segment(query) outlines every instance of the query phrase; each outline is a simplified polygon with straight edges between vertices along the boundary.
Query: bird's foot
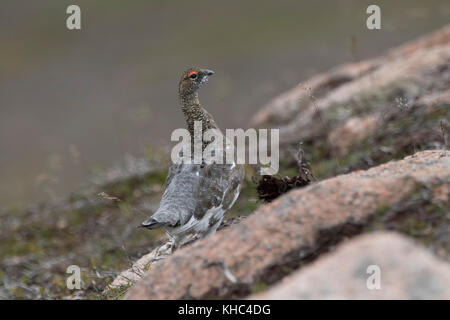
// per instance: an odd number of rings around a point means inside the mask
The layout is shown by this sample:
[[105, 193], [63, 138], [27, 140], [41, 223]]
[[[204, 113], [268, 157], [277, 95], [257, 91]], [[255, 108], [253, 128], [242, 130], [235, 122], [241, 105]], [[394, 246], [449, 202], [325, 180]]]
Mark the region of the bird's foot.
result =
[[159, 247], [156, 256], [159, 257], [168, 256], [174, 253], [176, 249], [187, 246], [188, 245], [194, 242], [200, 238], [200, 235], [195, 234], [181, 240], [175, 241], [175, 238], [170, 239], [169, 241]]
[[172, 241], [168, 241], [168, 242], [159, 247], [156, 255], [157, 257], [161, 257], [168, 256], [172, 254], [174, 250], [174, 244]]

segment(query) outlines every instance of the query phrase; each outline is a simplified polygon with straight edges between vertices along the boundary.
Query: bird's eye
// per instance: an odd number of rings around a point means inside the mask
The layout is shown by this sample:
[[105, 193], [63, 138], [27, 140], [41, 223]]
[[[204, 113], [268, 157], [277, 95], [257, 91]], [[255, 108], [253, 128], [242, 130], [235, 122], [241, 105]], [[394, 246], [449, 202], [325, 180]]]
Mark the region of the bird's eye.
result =
[[192, 73], [189, 77], [189, 78], [194, 79], [198, 78], [197, 77], [197, 73]]

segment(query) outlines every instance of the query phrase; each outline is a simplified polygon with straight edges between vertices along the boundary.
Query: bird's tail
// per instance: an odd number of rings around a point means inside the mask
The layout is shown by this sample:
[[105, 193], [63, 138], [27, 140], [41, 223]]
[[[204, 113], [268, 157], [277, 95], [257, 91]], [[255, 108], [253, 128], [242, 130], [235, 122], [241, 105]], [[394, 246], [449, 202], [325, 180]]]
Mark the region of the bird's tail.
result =
[[157, 220], [152, 217], [150, 217], [150, 218], [141, 223], [141, 227], [144, 227], [150, 229], [156, 229], [160, 228], [166, 224], [164, 223], [158, 222]]
[[181, 214], [177, 210], [176, 210], [165, 206], [161, 207], [153, 214], [146, 220], [140, 226], [150, 229], [155, 229], [167, 226], [174, 227], [179, 223]]

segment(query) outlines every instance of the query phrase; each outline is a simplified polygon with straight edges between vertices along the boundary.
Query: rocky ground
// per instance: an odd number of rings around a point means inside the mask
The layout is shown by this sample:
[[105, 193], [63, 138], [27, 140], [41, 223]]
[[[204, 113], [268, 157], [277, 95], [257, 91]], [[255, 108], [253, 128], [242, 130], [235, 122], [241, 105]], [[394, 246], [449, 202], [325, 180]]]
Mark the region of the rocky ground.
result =
[[[245, 219], [236, 219], [212, 237], [182, 248], [166, 259], [158, 260], [146, 254], [162, 243], [162, 234], [136, 228], [143, 219], [157, 207], [165, 175], [167, 159], [162, 155], [153, 155], [149, 161], [135, 163], [123, 172], [108, 173], [100, 180], [66, 200], [29, 209], [13, 208], [1, 213], [0, 254], [0, 298], [126, 298], [130, 299], [169, 298], [449, 298], [450, 258], [450, 154], [448, 150], [450, 103], [450, 25], [440, 30], [370, 60], [344, 65], [310, 79], [267, 103], [251, 121], [251, 126], [280, 128], [281, 156], [281, 175], [294, 176], [299, 172], [294, 155], [301, 141], [305, 159], [310, 165], [313, 180], [308, 186], [290, 191], [268, 204], [257, 201], [256, 186], [249, 174], [242, 193], [228, 218], [250, 216]], [[71, 291], [65, 287], [66, 268], [73, 264], [83, 267], [83, 290]], [[381, 290], [368, 290], [366, 284], [368, 265], [379, 265], [381, 272]]]
[[[313, 264], [285, 278], [278, 284], [261, 294], [252, 295], [250, 299], [450, 299], [450, 276], [448, 264], [441, 261], [406, 237], [393, 233], [382, 231], [358, 237], [338, 247], [336, 251]], [[380, 275], [379, 290], [368, 290], [366, 284], [369, 277], [374, 271], [370, 270], [370, 265], [379, 267]]]
[[[291, 191], [268, 205], [262, 205], [246, 220], [230, 227], [210, 238], [201, 240], [186, 248], [174, 253], [170, 258], [154, 261], [142, 278], [126, 294], [127, 299], [173, 299], [192, 298], [196, 299], [231, 298], [242, 298], [267, 288], [296, 270], [305, 268], [314, 260], [319, 259], [316, 265], [323, 264], [321, 256], [334, 251], [340, 242], [362, 233], [383, 229], [395, 230], [412, 237], [444, 259], [450, 260], [450, 218], [448, 208], [450, 189], [450, 152], [441, 150], [419, 152], [402, 160], [322, 181], [308, 187]], [[350, 276], [355, 269], [355, 265], [360, 269], [375, 264], [384, 269], [395, 268], [389, 259], [405, 260], [408, 256], [385, 256], [383, 260], [376, 257], [390, 254], [385, 250], [373, 256], [368, 252], [353, 257]], [[335, 272], [349, 273], [344, 264], [337, 262], [339, 252], [335, 252], [335, 270], [328, 277], [341, 277]], [[447, 282], [450, 276], [450, 268], [443, 268], [444, 263], [438, 262], [433, 267], [440, 269]], [[328, 293], [320, 294], [320, 287], [318, 293], [311, 292], [311, 297], [328, 297]], [[383, 291], [385, 297], [396, 297], [394, 293]], [[449, 292], [444, 290], [440, 297], [450, 298]], [[307, 297], [307, 288], [296, 296]], [[402, 292], [403, 296], [410, 297], [418, 293]], [[389, 237], [379, 244], [381, 249], [389, 241]], [[333, 293], [330, 285], [330, 298], [343, 293]], [[361, 278], [361, 272], [354, 277]], [[360, 285], [365, 287], [365, 279]], [[418, 255], [418, 261], [424, 260]], [[322, 286], [326, 287], [325, 279]]]

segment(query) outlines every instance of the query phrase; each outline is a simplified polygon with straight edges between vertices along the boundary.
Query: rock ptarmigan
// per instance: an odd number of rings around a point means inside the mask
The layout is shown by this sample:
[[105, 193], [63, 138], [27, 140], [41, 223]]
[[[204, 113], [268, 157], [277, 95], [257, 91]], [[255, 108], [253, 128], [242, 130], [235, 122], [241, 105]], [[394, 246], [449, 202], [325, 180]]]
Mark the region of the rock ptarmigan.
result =
[[[163, 228], [170, 239], [170, 252], [180, 246], [191, 236], [205, 237], [215, 233], [222, 221], [224, 215], [232, 206], [238, 197], [244, 177], [244, 165], [235, 163], [219, 164], [203, 164], [174, 163], [169, 169], [164, 186], [164, 190], [159, 209], [148, 219], [143, 222], [141, 226], [150, 229]], [[179, 96], [182, 110], [184, 114], [191, 137], [191, 144], [194, 140], [194, 121], [201, 121], [203, 133], [208, 129], [215, 129], [220, 131], [212, 117], [199, 103], [198, 90], [214, 72], [208, 69], [190, 68], [183, 73], [179, 85]]]

